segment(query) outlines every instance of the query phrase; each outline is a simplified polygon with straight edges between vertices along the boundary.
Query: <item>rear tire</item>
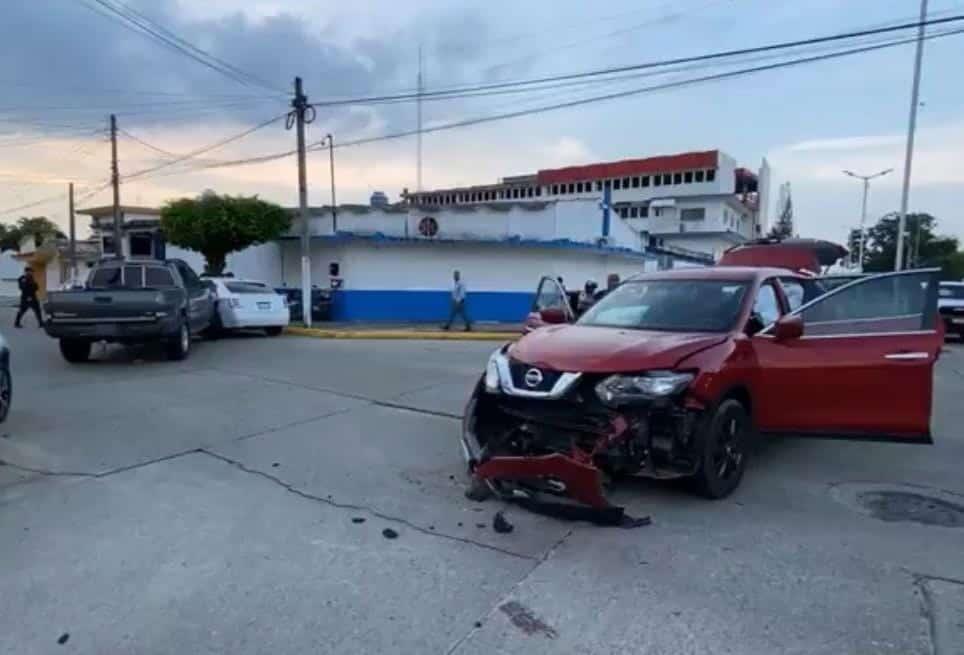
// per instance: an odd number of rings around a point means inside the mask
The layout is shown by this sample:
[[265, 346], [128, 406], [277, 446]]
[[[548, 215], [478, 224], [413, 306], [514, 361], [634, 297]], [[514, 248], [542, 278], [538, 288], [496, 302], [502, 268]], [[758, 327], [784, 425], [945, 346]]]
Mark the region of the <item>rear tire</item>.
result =
[[10, 373], [9, 366], [0, 369], [0, 423], [5, 421], [10, 411], [12, 400], [12, 377]]
[[178, 361], [186, 359], [190, 353], [191, 343], [191, 334], [186, 320], [183, 320], [180, 325], [177, 334], [167, 345], [167, 355], [170, 360]]
[[281, 335], [283, 331], [283, 327], [279, 326], [273, 326], [265, 328], [265, 332], [267, 336], [271, 337], [275, 337]]
[[709, 499], [719, 499], [727, 497], [739, 486], [745, 470], [751, 425], [749, 417], [743, 405], [733, 398], [722, 401], [703, 429], [701, 437], [702, 446], [700, 469], [693, 479], [698, 492]]
[[89, 361], [91, 346], [91, 342], [82, 340], [72, 339], [60, 339], [59, 344], [61, 353], [65, 360], [71, 363], [83, 363]]

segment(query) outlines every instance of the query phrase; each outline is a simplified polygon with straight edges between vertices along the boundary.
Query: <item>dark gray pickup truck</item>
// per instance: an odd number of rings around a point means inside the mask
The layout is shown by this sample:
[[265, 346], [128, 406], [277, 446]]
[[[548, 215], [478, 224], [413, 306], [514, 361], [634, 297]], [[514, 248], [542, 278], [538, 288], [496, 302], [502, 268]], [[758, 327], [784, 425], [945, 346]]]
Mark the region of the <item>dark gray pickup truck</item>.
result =
[[180, 260], [153, 261], [111, 260], [103, 262], [92, 270], [84, 289], [49, 293], [46, 305], [47, 320], [45, 328], [48, 335], [59, 340], [61, 353], [68, 362], [85, 362], [89, 357], [92, 343], [100, 341], [134, 344], [163, 342], [170, 359], [184, 359], [190, 352], [191, 336], [209, 328], [215, 309], [215, 302], [210, 284], [200, 279], [187, 264]]

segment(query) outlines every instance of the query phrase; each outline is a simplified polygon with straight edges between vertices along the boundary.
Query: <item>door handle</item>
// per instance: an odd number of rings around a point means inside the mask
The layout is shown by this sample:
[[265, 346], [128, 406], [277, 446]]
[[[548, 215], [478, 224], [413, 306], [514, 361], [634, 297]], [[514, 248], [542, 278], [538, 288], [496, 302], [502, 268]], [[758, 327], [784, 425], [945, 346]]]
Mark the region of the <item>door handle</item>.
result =
[[926, 352], [897, 352], [895, 353], [890, 353], [885, 355], [884, 358], [888, 360], [922, 360], [929, 359], [930, 355]]

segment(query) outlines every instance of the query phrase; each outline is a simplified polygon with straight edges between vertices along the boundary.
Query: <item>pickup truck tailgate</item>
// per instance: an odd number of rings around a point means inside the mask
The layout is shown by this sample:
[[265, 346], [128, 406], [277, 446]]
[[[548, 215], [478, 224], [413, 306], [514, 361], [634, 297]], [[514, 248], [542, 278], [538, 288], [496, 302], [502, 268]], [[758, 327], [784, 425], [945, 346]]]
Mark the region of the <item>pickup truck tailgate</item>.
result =
[[153, 290], [113, 290], [95, 290], [55, 292], [48, 294], [47, 309], [52, 318], [67, 321], [74, 319], [96, 320], [106, 322], [143, 319], [174, 304], [176, 293]]

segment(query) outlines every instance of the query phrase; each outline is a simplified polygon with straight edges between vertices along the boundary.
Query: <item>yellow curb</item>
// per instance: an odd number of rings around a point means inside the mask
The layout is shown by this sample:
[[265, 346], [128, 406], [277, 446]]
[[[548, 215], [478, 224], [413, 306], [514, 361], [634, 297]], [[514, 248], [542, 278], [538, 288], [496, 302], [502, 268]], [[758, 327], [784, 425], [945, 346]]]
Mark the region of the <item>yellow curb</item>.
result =
[[510, 341], [522, 336], [511, 332], [481, 332], [477, 331], [467, 332], [462, 331], [456, 332], [405, 330], [358, 330], [309, 328], [290, 326], [285, 329], [285, 334], [296, 336], [301, 336], [324, 339], [416, 340], [480, 341]]

